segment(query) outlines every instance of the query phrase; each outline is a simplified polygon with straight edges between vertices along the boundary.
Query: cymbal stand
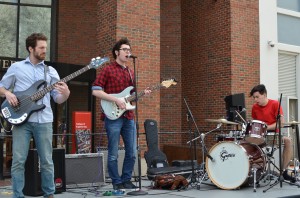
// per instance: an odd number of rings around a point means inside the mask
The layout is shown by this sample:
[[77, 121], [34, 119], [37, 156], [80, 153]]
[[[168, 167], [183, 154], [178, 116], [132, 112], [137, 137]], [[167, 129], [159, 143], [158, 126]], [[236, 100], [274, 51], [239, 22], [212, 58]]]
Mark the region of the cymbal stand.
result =
[[[184, 97], [184, 101], [186, 105], [187, 109], [187, 115], [188, 121], [192, 120], [196, 129], [196, 131], [199, 135], [199, 136], [191, 140], [186, 143], [190, 145], [191, 154], [192, 152], [192, 141], [194, 144], [194, 160], [192, 156], [191, 158], [192, 168], [192, 175], [190, 176], [191, 180], [189, 183], [192, 187], [196, 186], [199, 191], [200, 189], [200, 184], [201, 184], [203, 180], [207, 180], [209, 178], [208, 177], [205, 170], [205, 163], [204, 159], [205, 159], [204, 155], [209, 156], [209, 154], [207, 154], [207, 150], [204, 141], [204, 133], [200, 134], [200, 132], [188, 104], [185, 98]], [[194, 161], [195, 159], [197, 163], [196, 144], [196, 142], [193, 142], [196, 140], [200, 138], [201, 136], [201, 140], [200, 142], [202, 146], [202, 156], [203, 160], [201, 166], [200, 164], [200, 169], [196, 174], [194, 166]], [[190, 136], [192, 139], [191, 129], [191, 125], [189, 121]], [[196, 183], [196, 185], [192, 185], [195, 183]], [[194, 137], [195, 137], [195, 133], [194, 132]], [[219, 128], [221, 126], [220, 124]]]
[[[291, 126], [293, 130], [296, 134], [295, 137], [296, 143], [295, 143], [295, 140], [294, 143], [294, 150], [293, 148], [294, 153], [294, 157], [293, 162], [294, 160], [293, 165], [294, 163], [293, 173], [292, 175], [295, 179], [295, 181], [299, 181], [299, 177], [298, 179], [299, 173], [298, 174], [299, 166], [300, 153], [299, 138], [299, 129], [298, 124], [292, 124], [289, 126]], [[296, 144], [297, 144], [298, 159], [296, 158], [295, 153], [295, 145]]]
[[279, 173], [280, 171], [279, 176], [276, 182], [275, 182], [271, 185], [267, 189], [263, 190], [263, 193], [277, 185], [279, 182], [280, 184], [280, 188], [282, 188], [282, 183], [285, 182], [290, 184], [291, 185], [297, 185], [289, 182], [287, 182], [285, 181], [282, 174], [283, 172], [282, 167], [282, 163], [283, 163], [281, 159], [282, 159], [282, 155], [281, 150], [282, 150], [281, 146], [282, 144], [281, 127], [281, 123], [280, 118], [282, 115], [280, 114], [281, 104], [282, 95], [281, 93], [280, 98], [278, 109], [276, 120], [275, 129], [274, 137], [273, 141], [273, 145], [271, 155], [273, 155], [274, 151], [274, 147], [276, 132], [277, 128], [279, 131], [279, 136], [278, 134], [279, 140]]
[[[266, 182], [266, 180], [270, 180], [269, 181], [268, 185], [271, 181], [273, 179], [271, 178], [275, 176], [277, 177], [276, 175], [272, 174], [271, 167], [271, 163], [274, 166], [273, 171], [274, 172], [275, 167], [279, 172], [279, 168], [275, 165], [275, 159], [272, 153], [272, 148], [266, 147], [267, 166], [267, 170], [264, 176], [264, 177], [263, 181]], [[273, 152], [274, 151], [278, 148], [273, 148]]]

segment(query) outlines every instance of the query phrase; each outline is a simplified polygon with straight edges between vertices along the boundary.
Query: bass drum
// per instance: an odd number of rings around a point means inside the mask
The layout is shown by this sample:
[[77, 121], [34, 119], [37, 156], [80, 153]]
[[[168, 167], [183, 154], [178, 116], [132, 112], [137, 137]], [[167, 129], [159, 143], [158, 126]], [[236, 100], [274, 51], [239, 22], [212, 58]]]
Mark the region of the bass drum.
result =
[[265, 156], [262, 150], [256, 145], [245, 143], [238, 144], [233, 142], [220, 142], [215, 145], [210, 149], [209, 154], [213, 159], [206, 157], [206, 168], [209, 177], [213, 183], [217, 186], [222, 189], [235, 189], [243, 185], [248, 184], [253, 184], [254, 179], [252, 171], [251, 172], [252, 168], [256, 168], [256, 181], [260, 180], [265, 170], [266, 162]]

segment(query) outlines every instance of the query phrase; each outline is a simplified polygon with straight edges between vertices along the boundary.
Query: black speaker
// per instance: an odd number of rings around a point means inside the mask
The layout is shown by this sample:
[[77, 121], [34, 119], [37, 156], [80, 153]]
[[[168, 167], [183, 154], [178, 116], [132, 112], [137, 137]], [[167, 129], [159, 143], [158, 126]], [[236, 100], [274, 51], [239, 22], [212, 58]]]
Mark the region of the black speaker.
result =
[[[27, 160], [25, 164], [25, 185], [23, 191], [24, 194], [28, 196], [39, 196], [43, 195], [43, 192], [41, 188], [41, 179], [40, 164], [38, 154], [36, 149], [30, 149], [28, 155]], [[54, 193], [59, 193], [67, 191], [66, 190], [66, 186], [65, 165], [65, 149], [55, 148], [53, 150], [53, 155], [52, 155], [54, 166], [54, 180], [56, 188], [56, 192]]]
[[238, 94], [230, 95], [225, 97], [224, 99], [226, 104], [226, 117], [228, 121], [238, 122], [242, 122], [242, 120], [238, 115], [236, 112], [237, 110], [244, 120], [246, 120], [245, 101], [245, 97], [244, 93], [240, 93]]

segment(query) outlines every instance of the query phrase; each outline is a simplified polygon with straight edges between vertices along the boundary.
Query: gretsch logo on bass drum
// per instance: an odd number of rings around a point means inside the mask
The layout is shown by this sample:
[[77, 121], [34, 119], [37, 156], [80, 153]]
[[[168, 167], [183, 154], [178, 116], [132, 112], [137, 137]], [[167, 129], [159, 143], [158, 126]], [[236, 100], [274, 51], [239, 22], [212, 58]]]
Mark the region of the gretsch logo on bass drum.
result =
[[220, 157], [223, 162], [229, 158], [230, 157], [235, 157], [235, 154], [233, 153], [228, 153], [226, 149], [225, 151], [225, 147], [223, 147], [220, 153]]

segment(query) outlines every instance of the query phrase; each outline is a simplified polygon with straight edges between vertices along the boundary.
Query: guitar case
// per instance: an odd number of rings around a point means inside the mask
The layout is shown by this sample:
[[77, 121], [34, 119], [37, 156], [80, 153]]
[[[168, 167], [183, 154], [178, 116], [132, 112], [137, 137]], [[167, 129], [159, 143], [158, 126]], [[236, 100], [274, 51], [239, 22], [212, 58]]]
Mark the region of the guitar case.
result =
[[[147, 176], [149, 180], [153, 180], [156, 176], [168, 174], [181, 175], [187, 178], [192, 172], [192, 167], [190, 163], [186, 163], [190, 165], [186, 166], [169, 166], [166, 155], [161, 151], [160, 150], [158, 146], [158, 134], [157, 121], [150, 119], [146, 119], [144, 123], [144, 126], [146, 134], [146, 138], [148, 149], [144, 154], [145, 159], [147, 164]], [[195, 170], [198, 167], [194, 166]]]

